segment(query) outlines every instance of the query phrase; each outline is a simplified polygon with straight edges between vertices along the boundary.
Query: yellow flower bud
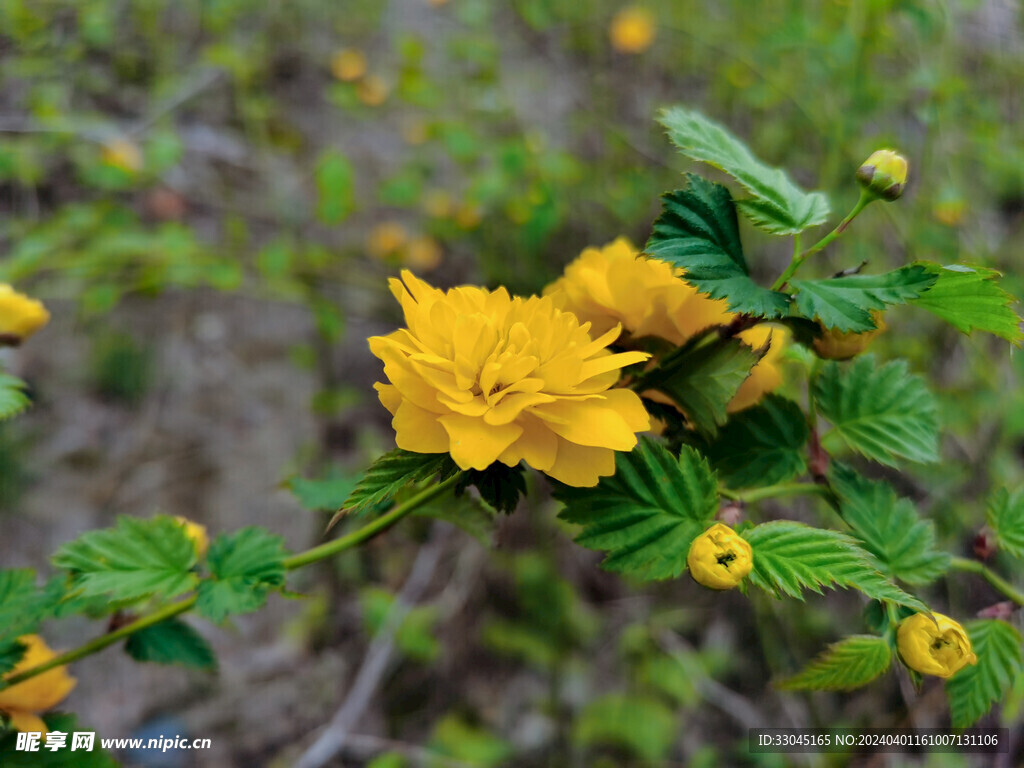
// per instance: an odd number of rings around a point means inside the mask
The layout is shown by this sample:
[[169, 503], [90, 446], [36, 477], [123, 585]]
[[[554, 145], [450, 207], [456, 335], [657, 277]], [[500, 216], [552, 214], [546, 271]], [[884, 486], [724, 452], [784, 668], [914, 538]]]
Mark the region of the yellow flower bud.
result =
[[188, 539], [192, 542], [199, 557], [202, 558], [206, 552], [209, 544], [207, 530], [204, 526], [188, 519], [182, 516], [175, 516], [175, 518], [182, 526]]
[[901, 195], [906, 184], [908, 169], [907, 159], [893, 150], [877, 150], [869, 156], [856, 172], [856, 176], [861, 185], [873, 195], [891, 201], [898, 199]]
[[335, 53], [331, 60], [331, 72], [339, 80], [346, 82], [356, 81], [365, 75], [367, 68], [366, 58], [362, 51], [355, 49], [344, 49]]
[[401, 260], [403, 264], [417, 270], [429, 271], [435, 269], [442, 261], [442, 250], [437, 241], [430, 237], [423, 235], [410, 240], [405, 249]]
[[920, 673], [949, 678], [965, 666], [977, 664], [977, 657], [972, 651], [970, 640], [961, 624], [939, 613], [918, 613], [902, 621], [897, 631], [897, 644], [900, 656], [908, 667]]
[[753, 565], [753, 555], [751, 545], [731, 528], [721, 523], [717, 523], [692, 541], [687, 558], [687, 563], [691, 576], [699, 583], [709, 588], [721, 590], [734, 588], [749, 574]]
[[887, 328], [881, 312], [876, 310], [871, 313], [876, 326], [874, 330], [859, 333], [853, 332], [842, 332], [835, 329], [822, 328], [822, 335], [815, 339], [813, 343], [814, 349], [819, 357], [830, 360], [848, 360], [865, 351], [876, 337]]
[[[9, 718], [10, 726], [17, 731], [47, 733], [48, 729], [38, 713], [51, 709], [65, 699], [76, 684], [76, 680], [68, 674], [66, 666], [59, 666], [15, 685], [0, 692], [0, 710]], [[57, 656], [39, 635], [26, 635], [17, 639], [26, 649], [19, 663], [5, 677], [10, 677], [50, 661]]]
[[616, 14], [611, 23], [609, 34], [612, 45], [618, 52], [633, 54], [641, 53], [651, 45], [656, 33], [655, 19], [650, 10], [636, 5], [625, 7]]
[[37, 300], [17, 292], [9, 284], [0, 284], [0, 346], [17, 346], [26, 338], [34, 333], [48, 322], [50, 315], [42, 303]]

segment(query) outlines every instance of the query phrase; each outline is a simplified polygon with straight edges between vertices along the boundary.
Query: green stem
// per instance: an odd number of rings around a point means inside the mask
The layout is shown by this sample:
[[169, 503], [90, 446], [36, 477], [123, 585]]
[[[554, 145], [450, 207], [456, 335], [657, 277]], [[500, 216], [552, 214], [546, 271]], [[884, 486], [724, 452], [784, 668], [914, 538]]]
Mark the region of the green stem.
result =
[[[444, 481], [425, 489], [374, 521], [347, 535], [312, 548], [284, 560], [283, 565], [288, 570], [294, 570], [323, 560], [364, 543], [387, 529], [426, 503], [441, 495], [456, 484], [462, 474], [457, 474]], [[58, 655], [46, 662], [0, 680], [0, 691], [53, 669], [76, 661], [98, 652], [135, 633], [153, 626], [188, 611], [195, 605], [197, 597], [193, 595], [182, 601], [171, 604], [84, 644], [70, 651]]]
[[752, 503], [766, 499], [807, 494], [827, 497], [830, 493], [829, 489], [825, 486], [813, 483], [782, 483], [748, 491], [734, 491], [724, 488], [719, 489], [720, 494], [729, 499], [746, 503]]
[[859, 200], [850, 212], [839, 224], [836, 228], [810, 248], [799, 255], [795, 255], [786, 269], [775, 282], [770, 290], [780, 290], [796, 272], [809, 257], [820, 251], [843, 234], [849, 225], [863, 209], [877, 198], [865, 189], [862, 189]]
[[951, 567], [956, 570], [970, 572], [980, 575], [988, 581], [995, 589], [1020, 606], [1024, 606], [1024, 594], [1019, 591], [1008, 582], [991, 570], [981, 562], [961, 557], [953, 557], [951, 561]]

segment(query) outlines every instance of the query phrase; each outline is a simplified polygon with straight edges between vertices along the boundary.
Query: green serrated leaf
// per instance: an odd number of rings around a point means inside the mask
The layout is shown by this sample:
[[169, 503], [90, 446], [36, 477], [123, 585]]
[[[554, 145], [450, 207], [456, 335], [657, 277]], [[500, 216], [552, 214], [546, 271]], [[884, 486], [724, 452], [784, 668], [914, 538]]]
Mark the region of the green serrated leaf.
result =
[[731, 310], [773, 319], [788, 314], [790, 298], [785, 294], [761, 287], [751, 279], [741, 246], [734, 204], [729, 189], [688, 173], [688, 187], [662, 195], [662, 212], [654, 225], [652, 234], [645, 247], [645, 252], [684, 270], [686, 280], [700, 291], [718, 299], [726, 299]]
[[684, 571], [690, 544], [710, 523], [718, 507], [717, 484], [706, 460], [694, 449], [684, 446], [678, 461], [662, 445], [643, 437], [633, 452], [617, 454], [615, 476], [603, 478], [595, 488], [578, 488], [560, 485], [554, 495], [566, 505], [559, 515], [562, 519], [584, 526], [576, 541], [586, 547], [608, 552], [602, 567], [645, 579], [662, 579], [678, 576]]
[[24, 391], [27, 386], [25, 382], [8, 374], [0, 374], [0, 422], [21, 413], [31, 405], [31, 401]]
[[53, 558], [54, 565], [72, 572], [74, 586], [86, 597], [106, 595], [115, 600], [129, 600], [155, 595], [165, 598], [174, 597], [195, 587], [198, 579], [192, 570], [197, 558], [195, 547], [178, 521], [168, 516], [159, 516], [146, 520], [122, 515], [115, 527], [87, 532], [77, 539], [62, 546]]
[[936, 276], [920, 265], [911, 265], [880, 275], [857, 275], [819, 280], [790, 280], [790, 286], [797, 291], [795, 299], [797, 310], [806, 318], [819, 320], [824, 326], [844, 332], [862, 332], [877, 328], [869, 311], [884, 309], [886, 305], [904, 303], [924, 294], [936, 281]]
[[228, 615], [255, 611], [263, 605], [270, 590], [280, 587], [284, 581], [284, 562], [285, 552], [283, 538], [258, 527], [247, 527], [230, 534], [221, 534], [211, 543], [206, 557], [212, 575], [200, 583], [197, 592], [196, 610], [214, 623], [221, 623]]
[[819, 411], [834, 427], [824, 438], [826, 448], [834, 449], [839, 440], [866, 457], [887, 465], [894, 465], [899, 457], [918, 462], [933, 462], [938, 460], [938, 419], [936, 402], [921, 378], [909, 373], [907, 363], [901, 360], [891, 362], [879, 367], [873, 355], [863, 355], [844, 367], [834, 361], [825, 366], [815, 385], [814, 396]]
[[1001, 489], [990, 497], [987, 510], [987, 524], [995, 534], [1000, 548], [1015, 557], [1024, 559], [1024, 489], [1019, 489], [1012, 494], [1006, 489]]
[[778, 682], [777, 687], [786, 690], [814, 690], [845, 691], [864, 686], [884, 673], [890, 667], [892, 656], [889, 644], [884, 638], [868, 635], [856, 635], [844, 639], [832, 645], [800, 672]]
[[354, 171], [347, 157], [335, 150], [327, 150], [319, 157], [314, 172], [317, 191], [317, 199], [316, 216], [322, 223], [330, 225], [342, 222], [354, 210]]
[[125, 650], [136, 661], [166, 664], [178, 664], [206, 670], [215, 670], [217, 666], [215, 653], [203, 637], [189, 625], [177, 619], [170, 619], [132, 634], [126, 641]]
[[751, 545], [753, 552], [753, 569], [748, 578], [752, 584], [777, 596], [786, 595], [802, 600], [805, 588], [821, 594], [821, 587], [855, 588], [874, 599], [890, 601], [922, 611], [928, 610], [924, 604], [895, 585], [878, 571], [871, 556], [857, 545], [851, 537], [836, 531], [815, 528], [793, 521], [774, 521], [752, 527], [741, 534]]
[[754, 350], [736, 337], [697, 347], [686, 346], [664, 359], [661, 364], [644, 378], [644, 389], [655, 389], [669, 396], [700, 431], [713, 436], [728, 417], [728, 405], [766, 349]]
[[373, 508], [391, 499], [400, 489], [413, 482], [423, 482], [439, 474], [442, 481], [459, 470], [448, 454], [420, 454], [398, 448], [379, 457], [367, 470], [345, 502], [344, 507], [348, 514], [357, 514]]
[[946, 684], [946, 691], [949, 699], [953, 726], [957, 728], [969, 727], [987, 713], [993, 704], [1001, 700], [1017, 676], [1024, 672], [1024, 659], [1022, 655], [1022, 637], [1014, 627], [1002, 620], [974, 620], [964, 625], [978, 660], [977, 664], [965, 667], [954, 675]]
[[999, 285], [1001, 275], [998, 271], [981, 267], [961, 265], [940, 265], [926, 262], [921, 265], [937, 276], [937, 280], [931, 289], [910, 303], [933, 313], [963, 332], [968, 334], [975, 330], [991, 333], [1018, 345], [1024, 337], [1021, 327], [1021, 319], [1012, 307], [1016, 299]]
[[928, 584], [944, 574], [949, 569], [950, 555], [936, 549], [934, 524], [930, 521], [922, 520], [910, 499], [898, 498], [894, 490], [886, 483], [867, 480], [844, 464], [833, 462], [829, 474], [830, 484], [838, 499], [840, 514], [853, 530], [854, 534], [877, 559], [883, 574], [910, 584]]
[[773, 485], [803, 473], [806, 469], [805, 446], [809, 433], [806, 417], [798, 404], [780, 396], [769, 394], [761, 404], [733, 415], [707, 450], [707, 455], [713, 466], [730, 487], [739, 488]]
[[0, 645], [0, 677], [15, 667], [23, 656], [26, 649], [21, 643], [15, 641]]
[[743, 143], [720, 125], [697, 112], [680, 107], [662, 110], [658, 120], [665, 127], [670, 139], [684, 155], [694, 160], [707, 163], [734, 177], [754, 199], [738, 201], [739, 207], [755, 225], [773, 234], [784, 235], [795, 234], [826, 221], [830, 211], [827, 197], [821, 192], [805, 193], [780, 169], [767, 166], [757, 159]]
[[0, 571], [0, 646], [9, 647], [19, 636], [35, 632], [41, 621], [51, 615], [60, 597], [51, 584], [39, 589], [36, 585], [36, 575], [33, 569], [10, 569]]

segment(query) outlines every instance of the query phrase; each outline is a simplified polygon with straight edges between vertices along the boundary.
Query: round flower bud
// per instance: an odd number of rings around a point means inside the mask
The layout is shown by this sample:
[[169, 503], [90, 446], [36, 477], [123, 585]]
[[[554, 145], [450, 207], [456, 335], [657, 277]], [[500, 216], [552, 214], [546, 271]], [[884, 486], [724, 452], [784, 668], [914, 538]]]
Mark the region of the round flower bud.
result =
[[877, 327], [873, 330], [859, 333], [853, 332], [841, 332], [834, 328], [830, 329], [822, 327], [822, 334], [813, 341], [814, 350], [819, 357], [830, 360], [848, 360], [867, 350], [874, 338], [883, 332], [886, 327], [881, 311], [872, 311], [872, 317]]
[[639, 54], [651, 46], [656, 34], [655, 18], [651, 11], [641, 6], [632, 5], [624, 8], [616, 14], [611, 23], [609, 30], [609, 34], [612, 45], [619, 52], [630, 54]]
[[753, 565], [753, 555], [751, 545], [731, 528], [721, 523], [717, 523], [692, 541], [687, 558], [687, 563], [691, 576], [699, 583], [709, 588], [721, 590], [734, 588], [749, 574]]
[[948, 679], [965, 666], [977, 664], [977, 657], [972, 651], [970, 640], [962, 625], [946, 616], [938, 613], [917, 613], [901, 622], [897, 631], [897, 645], [900, 655], [907, 666], [915, 671]]
[[182, 526], [187, 537], [192, 543], [199, 557], [202, 558], [207, 551], [209, 542], [206, 528], [200, 524], [194, 522], [182, 516], [175, 516], [175, 518]]
[[34, 333], [48, 322], [50, 315], [42, 303], [37, 300], [17, 292], [9, 284], [0, 284], [0, 346], [17, 346], [26, 338]]
[[908, 165], [906, 158], [894, 151], [886, 149], [874, 151], [856, 172], [856, 177], [861, 185], [873, 195], [889, 201], [897, 200], [901, 195], [906, 184]]

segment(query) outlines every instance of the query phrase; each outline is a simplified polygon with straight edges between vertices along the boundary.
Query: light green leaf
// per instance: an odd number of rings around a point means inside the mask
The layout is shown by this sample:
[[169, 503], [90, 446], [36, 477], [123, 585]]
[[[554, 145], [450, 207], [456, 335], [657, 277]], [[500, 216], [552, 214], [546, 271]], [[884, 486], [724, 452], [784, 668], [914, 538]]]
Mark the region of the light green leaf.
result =
[[192, 569], [196, 562], [197, 555], [193, 544], [178, 521], [168, 516], [158, 516], [147, 520], [123, 516], [118, 518], [117, 527], [90, 531], [61, 547], [53, 558], [54, 565], [72, 572], [75, 587], [86, 597], [106, 595], [115, 600], [130, 600], [154, 595], [164, 598], [171, 598], [195, 587], [198, 579]]
[[248, 527], [229, 534], [221, 534], [211, 544], [207, 553], [207, 561], [212, 575], [200, 583], [197, 592], [196, 610], [214, 623], [221, 623], [229, 614], [246, 613], [256, 610], [264, 604], [268, 592], [283, 585], [285, 571], [283, 562], [285, 555], [283, 538], [258, 527]]
[[887, 465], [894, 465], [899, 457], [918, 462], [933, 462], [938, 460], [938, 419], [936, 402], [920, 377], [910, 374], [906, 362], [899, 359], [879, 367], [873, 355], [863, 355], [844, 367], [834, 361], [825, 366], [816, 383], [814, 395], [819, 411], [834, 427], [825, 437], [825, 447], [832, 450], [840, 440], [856, 451], [871, 459]]
[[318, 158], [314, 172], [317, 192], [316, 216], [322, 223], [330, 225], [341, 223], [354, 209], [354, 170], [346, 156], [335, 150], [328, 149]]
[[748, 578], [751, 584], [779, 596], [783, 594], [803, 600], [802, 591], [806, 588], [821, 594], [821, 587], [855, 588], [874, 599], [890, 601], [922, 611], [928, 610], [924, 604], [899, 588], [878, 571], [871, 556], [857, 545], [852, 538], [836, 531], [815, 528], [793, 521], [773, 521], [750, 528], [742, 534], [751, 545], [753, 552], [753, 569]]
[[358, 514], [376, 507], [392, 499], [397, 492], [408, 484], [427, 480], [437, 475], [444, 480], [459, 470], [448, 454], [424, 454], [395, 449], [379, 457], [367, 470], [345, 502], [344, 509], [347, 514]]
[[992, 269], [962, 265], [951, 265], [943, 266], [926, 262], [921, 265], [937, 276], [937, 281], [932, 288], [911, 303], [929, 311], [953, 325], [963, 333], [979, 330], [993, 334], [1018, 345], [1024, 337], [1021, 328], [1021, 319], [1012, 307], [1017, 300], [999, 285], [1000, 273]]
[[834, 461], [830, 468], [830, 484], [838, 499], [840, 513], [867, 550], [877, 557], [882, 573], [910, 584], [928, 584], [949, 570], [950, 556], [936, 548], [933, 522], [920, 519], [910, 499], [897, 498], [895, 491], [886, 483], [867, 480], [845, 465]]
[[697, 112], [680, 107], [662, 110], [658, 120], [665, 127], [670, 139], [684, 155], [694, 160], [707, 163], [734, 177], [753, 198], [738, 202], [739, 207], [755, 225], [773, 234], [784, 235], [795, 234], [826, 221], [830, 211], [827, 197], [821, 192], [805, 193], [780, 169], [767, 166], [757, 159], [743, 143], [720, 125]]
[[207, 670], [214, 670], [217, 666], [217, 660], [213, 650], [202, 636], [189, 625], [177, 619], [170, 619], [132, 634], [126, 641], [125, 650], [131, 657], [138, 661], [165, 664], [177, 664]]
[[1015, 557], [1024, 559], [1024, 489], [1019, 489], [1011, 494], [1007, 489], [1000, 489], [989, 498], [987, 513], [987, 524], [994, 532], [1000, 548]]
[[37, 587], [35, 570], [30, 569], [0, 570], [0, 646], [5, 647], [10, 652], [9, 644], [14, 642], [19, 636], [34, 633], [42, 621], [53, 613], [61, 595], [56, 590], [57, 582], [49, 583], [41, 588]]
[[805, 414], [795, 402], [776, 395], [769, 395], [761, 404], [733, 415], [707, 450], [707, 455], [713, 466], [730, 487], [739, 488], [770, 485], [785, 481], [806, 471], [805, 446], [809, 433]]
[[31, 405], [31, 401], [25, 393], [26, 383], [16, 377], [6, 374], [0, 374], [0, 422], [21, 413]]
[[684, 270], [686, 279], [700, 291], [718, 299], [727, 299], [730, 309], [762, 317], [774, 318], [788, 314], [790, 298], [785, 294], [761, 287], [751, 279], [741, 246], [734, 204], [728, 189], [691, 174], [687, 174], [688, 187], [662, 195], [662, 212], [654, 225], [652, 234], [645, 247], [646, 253]]
[[664, 359], [658, 367], [646, 375], [644, 389], [655, 389], [671, 397], [698, 429], [712, 436], [728, 418], [728, 405], [750, 373], [753, 367], [767, 349], [756, 351], [735, 337], [696, 347], [684, 346]]
[[814, 690], [845, 691], [864, 686], [884, 673], [891, 665], [892, 655], [888, 642], [884, 638], [868, 635], [858, 635], [845, 638], [831, 646], [800, 672], [777, 683], [777, 687], [786, 690]]
[[322, 478], [311, 479], [295, 476], [288, 479], [285, 484], [304, 508], [313, 511], [334, 512], [341, 508], [346, 500], [354, 490], [358, 480], [357, 476], [339, 473], [335, 468]]
[[694, 449], [684, 446], [678, 461], [662, 445], [644, 437], [632, 452], [616, 454], [616, 475], [603, 478], [595, 488], [579, 488], [560, 485], [554, 495], [566, 505], [559, 515], [562, 519], [584, 526], [576, 541], [586, 547], [608, 552], [603, 567], [645, 579], [664, 579], [680, 575], [686, 569], [686, 559], [692, 540], [708, 526], [719, 506], [716, 481], [705, 459]]
[[1014, 627], [1002, 620], [974, 620], [964, 625], [971, 641], [972, 649], [978, 659], [977, 665], [968, 665], [955, 674], [946, 684], [946, 690], [950, 703], [952, 723], [955, 728], [962, 728], [971, 726], [987, 713], [993, 704], [1001, 700], [1017, 676], [1024, 672], [1024, 660], [1022, 656], [1022, 637]]
[[579, 714], [573, 725], [573, 740], [583, 746], [600, 745], [624, 748], [646, 761], [660, 761], [664, 759], [676, 739], [678, 731], [675, 715], [668, 707], [657, 699], [641, 696], [615, 693], [603, 696], [589, 702]]
[[797, 308], [801, 314], [810, 319], [820, 320], [824, 326], [844, 332], [862, 332], [877, 328], [869, 311], [884, 309], [886, 305], [904, 303], [924, 294], [936, 281], [935, 276], [919, 265], [912, 265], [879, 275], [857, 275], [819, 280], [790, 280], [790, 286], [797, 291], [795, 299]]

